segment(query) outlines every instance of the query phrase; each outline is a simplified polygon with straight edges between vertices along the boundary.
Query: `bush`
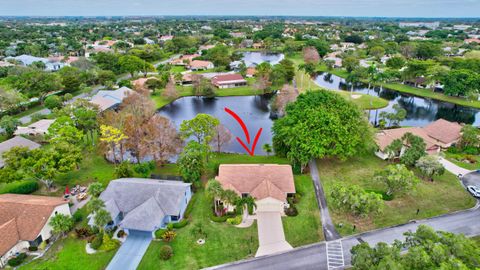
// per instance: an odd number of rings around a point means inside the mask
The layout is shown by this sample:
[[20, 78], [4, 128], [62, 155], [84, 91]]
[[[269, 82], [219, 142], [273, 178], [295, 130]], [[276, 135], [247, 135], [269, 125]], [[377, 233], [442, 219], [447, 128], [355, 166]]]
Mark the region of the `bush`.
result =
[[51, 110], [55, 109], [56, 108], [60, 108], [62, 105], [62, 101], [60, 97], [56, 95], [51, 95], [46, 98], [44, 102], [45, 107]]
[[28, 249], [30, 251], [37, 251], [38, 249], [38, 247], [36, 246], [29, 246]]
[[292, 204], [291, 203], [290, 207], [285, 209], [285, 214], [288, 216], [296, 216], [298, 215], [298, 211], [296, 207]]
[[102, 246], [103, 240], [104, 236], [103, 238], [103, 233], [98, 233], [100, 234], [97, 234], [91, 243], [90, 247], [95, 250], [97, 250]]
[[72, 216], [73, 219], [75, 223], [81, 222], [82, 221], [84, 217], [83, 218], [83, 213], [80, 211], [76, 211]]
[[185, 219], [189, 218], [192, 210], [193, 210], [193, 206], [195, 203], [197, 197], [195, 196], [193, 196], [190, 200], [185, 210], [184, 215], [184, 219]]
[[19, 194], [30, 194], [37, 190], [38, 190], [39, 186], [37, 181], [31, 180], [28, 180], [24, 181], [17, 181], [10, 183], [5, 184], [0, 190], [0, 194], [10, 193]]
[[170, 245], [165, 245], [160, 248], [160, 253], [159, 255], [162, 260], [169, 260], [173, 255], [173, 250]]
[[80, 239], [84, 239], [89, 237], [94, 234], [93, 233], [91, 229], [86, 227], [81, 227], [83, 228], [79, 228], [75, 229], [76, 236]]
[[469, 147], [465, 147], [463, 150], [464, 153], [470, 155], [476, 155], [480, 153], [480, 151], [477, 147], [467, 146]]
[[24, 253], [20, 253], [19, 255], [12, 259], [8, 260], [8, 265], [12, 267], [15, 267], [19, 265], [26, 259], [27, 255]]
[[128, 178], [133, 176], [134, 174], [131, 164], [127, 161], [124, 161], [115, 167], [114, 174], [115, 172], [115, 177], [120, 178]]
[[168, 230], [162, 235], [162, 240], [166, 242], [170, 242], [174, 240], [176, 236], [176, 233], [174, 231]]
[[466, 160], [470, 163], [476, 163], [477, 161], [476, 157], [473, 155], [465, 155], [464, 159], [465, 157], [465, 161]]
[[63, 95], [62, 99], [64, 100], [62, 101], [68, 101], [72, 99], [73, 97], [74, 96], [70, 93], [65, 93], [67, 94]]
[[229, 218], [225, 221], [229, 224], [232, 225], [236, 225], [240, 224], [242, 220], [242, 216], [240, 215], [237, 216], [233, 218]]
[[119, 230], [117, 233], [117, 237], [119, 238], [123, 238], [126, 234], [124, 230]]
[[158, 239], [162, 239], [163, 234], [169, 230], [167, 229], [157, 229], [159, 230], [155, 231], [155, 238]]
[[47, 242], [46, 241], [42, 241], [38, 247], [40, 250], [45, 250], [46, 246], [47, 246]]
[[185, 227], [187, 224], [188, 226], [189, 221], [186, 219], [182, 219], [182, 220], [176, 223], [171, 223], [173, 224], [173, 228], [178, 229]]
[[111, 239], [111, 238], [108, 234], [104, 234], [103, 236], [102, 243], [100, 247], [100, 250], [105, 251], [110, 251], [115, 249], [118, 248], [119, 244], [117, 240]]
[[225, 215], [223, 216], [217, 216], [213, 214], [212, 213], [211, 217], [210, 217], [212, 221], [219, 223], [226, 222], [226, 221], [229, 217]]

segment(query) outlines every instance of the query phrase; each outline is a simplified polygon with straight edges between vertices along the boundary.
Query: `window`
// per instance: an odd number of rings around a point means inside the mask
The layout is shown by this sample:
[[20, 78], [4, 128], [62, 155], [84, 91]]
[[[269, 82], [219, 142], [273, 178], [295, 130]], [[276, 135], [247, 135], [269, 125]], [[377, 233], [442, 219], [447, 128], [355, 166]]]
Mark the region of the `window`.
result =
[[177, 216], [171, 216], [171, 220], [174, 221], [178, 221], [179, 219], [179, 217]]
[[242, 198], [245, 198], [249, 196], [249, 194], [247, 193], [242, 193]]

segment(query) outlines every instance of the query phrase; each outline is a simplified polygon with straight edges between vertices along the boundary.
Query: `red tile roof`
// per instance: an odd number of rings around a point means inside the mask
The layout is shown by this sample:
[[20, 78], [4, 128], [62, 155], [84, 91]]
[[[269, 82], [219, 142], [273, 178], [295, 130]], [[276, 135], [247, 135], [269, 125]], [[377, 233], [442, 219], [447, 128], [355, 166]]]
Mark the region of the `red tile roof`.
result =
[[241, 74], [226, 74], [224, 75], [218, 75], [212, 78], [212, 83], [216, 85], [221, 84], [231, 83], [236, 82], [244, 82], [245, 80]]

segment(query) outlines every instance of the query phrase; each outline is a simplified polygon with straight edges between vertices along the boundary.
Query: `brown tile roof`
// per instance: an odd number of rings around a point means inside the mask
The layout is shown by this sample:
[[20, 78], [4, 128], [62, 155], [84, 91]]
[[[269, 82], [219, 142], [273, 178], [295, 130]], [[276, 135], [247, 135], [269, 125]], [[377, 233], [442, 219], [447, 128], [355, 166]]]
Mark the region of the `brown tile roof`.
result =
[[241, 82], [245, 82], [245, 80], [241, 74], [227, 74], [223, 75], [218, 75], [212, 78], [211, 82], [215, 85], [230, 83]]
[[213, 65], [213, 63], [209, 61], [198, 60], [194, 60], [190, 62], [189, 66], [195, 68], [208, 68], [209, 65]]
[[248, 193], [257, 200], [260, 200], [269, 197], [277, 199], [281, 201], [286, 201], [287, 193], [295, 193], [295, 187], [291, 165], [263, 164], [222, 164], [219, 168], [219, 174], [216, 178], [221, 184], [224, 189], [229, 189], [234, 190], [237, 194]]
[[0, 256], [4, 254], [14, 246], [15, 246], [20, 239], [18, 234], [17, 227], [16, 223], [14, 218], [13, 218], [3, 224], [0, 225]]
[[443, 143], [448, 144], [453, 143], [459, 140], [461, 136], [461, 131], [462, 127], [459, 123], [455, 122], [451, 122], [443, 119], [439, 119], [434, 122], [430, 124], [423, 128], [429, 136]]
[[[9, 223], [12, 219], [15, 220], [16, 230], [18, 234], [18, 239], [29, 241], [33, 241], [37, 237], [55, 208], [55, 207], [68, 203], [59, 197], [53, 197], [30, 195], [8, 194], [2, 194], [0, 197], [0, 226], [2, 229], [5, 225], [10, 231], [11, 229]], [[9, 249], [13, 246], [4, 246], [4, 242], [1, 241], [0, 250]], [[3, 238], [5, 234], [0, 234]]]
[[256, 68], [252, 67], [248, 67], [250, 68], [247, 68], [246, 73], [248, 75], [254, 76], [256, 73]]
[[421, 138], [425, 141], [427, 150], [436, 148], [435, 141], [430, 137], [428, 135], [422, 128], [418, 127], [408, 127], [406, 128], [397, 128], [393, 129], [383, 130], [377, 133], [375, 139], [381, 151], [382, 151], [396, 139], [401, 139], [405, 133], [411, 133]]

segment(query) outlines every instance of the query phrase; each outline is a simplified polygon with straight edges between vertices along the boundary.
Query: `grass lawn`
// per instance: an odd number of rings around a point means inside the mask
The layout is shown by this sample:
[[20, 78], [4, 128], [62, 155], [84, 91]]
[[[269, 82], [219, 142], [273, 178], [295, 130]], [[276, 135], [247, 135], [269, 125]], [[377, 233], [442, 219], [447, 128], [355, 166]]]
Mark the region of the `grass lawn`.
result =
[[296, 192], [301, 195], [300, 201], [296, 206], [299, 212], [298, 216], [292, 217], [284, 217], [282, 218], [286, 239], [293, 247], [296, 247], [313, 243], [318, 242], [323, 240], [323, 233], [320, 218], [320, 214], [317, 202], [312, 179], [309, 175], [295, 175], [295, 184]]
[[87, 254], [85, 250], [86, 240], [79, 240], [70, 236], [68, 237], [57, 241], [53, 245], [46, 253], [44, 257], [39, 258], [19, 268], [23, 270], [33, 269], [38, 270], [48, 270], [57, 269], [61, 270], [65, 269], [74, 270], [93, 269], [91, 270], [99, 269], [97, 270], [104, 269], [108, 264], [116, 252], [116, 250], [105, 252], [101, 252], [94, 254]]
[[[384, 192], [385, 188], [382, 184], [374, 181], [373, 176], [375, 172], [384, 168], [389, 164], [385, 161], [381, 160], [372, 154], [368, 155], [358, 156], [343, 162], [334, 160], [319, 160], [318, 164], [320, 176], [329, 204], [332, 217], [335, 224], [343, 223], [345, 225], [338, 231], [343, 235], [349, 235], [353, 233], [352, 228], [354, 223], [358, 230], [354, 233], [405, 223], [414, 219], [421, 219], [436, 216], [458, 210], [466, 209], [475, 206], [475, 201], [464, 189], [458, 180], [454, 175], [447, 172], [444, 175], [435, 177], [435, 182], [421, 180], [415, 191], [409, 193], [402, 196], [397, 196], [393, 200], [384, 202], [385, 206], [382, 213], [373, 216], [369, 218], [357, 218], [332, 207], [331, 199], [329, 194], [334, 183], [341, 182], [347, 185], [358, 185], [367, 190], [379, 192]], [[419, 215], [416, 215], [416, 209], [420, 209]]]
[[[247, 257], [253, 257], [258, 247], [258, 241], [256, 223], [248, 228], [237, 228], [226, 223], [216, 223], [210, 220], [211, 210], [212, 203], [207, 198], [203, 190], [199, 190], [194, 194], [195, 204], [191, 213], [191, 223], [185, 227], [178, 230], [176, 239], [171, 244], [173, 249], [174, 255], [170, 260], [166, 261], [161, 260], [159, 256], [159, 249], [165, 243], [156, 241], [151, 243], [138, 268], [139, 269], [197, 269], [243, 259]], [[193, 224], [202, 223], [203, 230], [206, 234], [204, 245], [199, 245], [195, 243], [201, 237], [192, 232]]]
[[[388, 106], [388, 101], [381, 98], [365, 94], [358, 93], [354, 93], [353, 98], [349, 92], [341, 90], [340, 90], [334, 92], [338, 93], [345, 98], [351, 101], [357, 105], [364, 110], [378, 109]], [[311, 77], [301, 70], [296, 70], [296, 80], [298, 88], [301, 92], [311, 90], [318, 90], [322, 88], [316, 84], [311, 78]]]
[[475, 241], [480, 248], [480, 236], [476, 236], [471, 238], [471, 239]]
[[[477, 108], [480, 108], [480, 101], [469, 100], [464, 98], [458, 97], [452, 97], [440, 93], [431, 91], [433, 90], [414, 87], [398, 83], [382, 83], [377, 85], [383, 86], [385, 88], [392, 90], [410, 94], [415, 95], [421, 97], [431, 98], [437, 100], [448, 102], [459, 105]], [[337, 69], [329, 70], [324, 66], [319, 66], [318, 70], [331, 73], [340, 77], [345, 78], [348, 76], [348, 72], [343, 69]]]
[[175, 73], [179, 73], [187, 70], [185, 68], [184, 66], [172, 66], [170, 70], [170, 72]]
[[[445, 154], [446, 159], [459, 166], [466, 169], [471, 170], [476, 170], [480, 169], [480, 157], [479, 155], [475, 155], [455, 154], [446, 152], [446, 156]], [[465, 162], [465, 156], [469, 156], [475, 159], [477, 161], [474, 163]]]

